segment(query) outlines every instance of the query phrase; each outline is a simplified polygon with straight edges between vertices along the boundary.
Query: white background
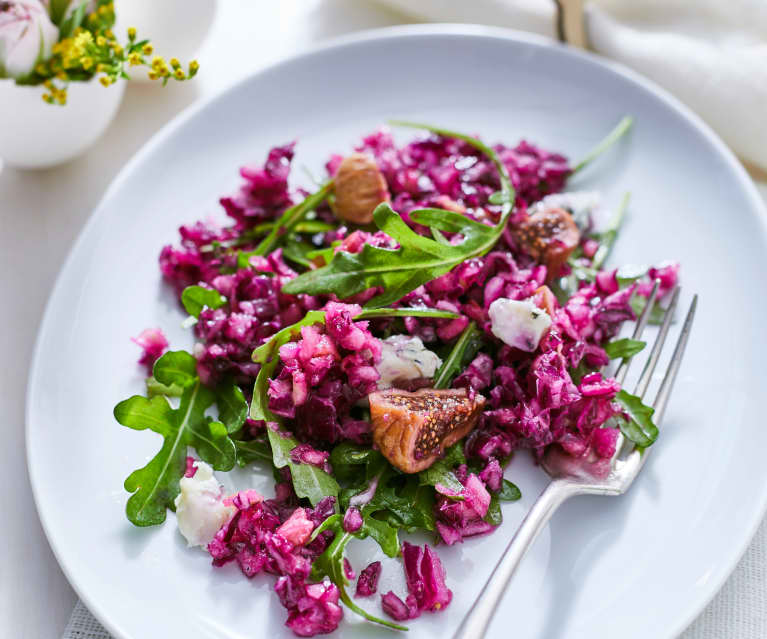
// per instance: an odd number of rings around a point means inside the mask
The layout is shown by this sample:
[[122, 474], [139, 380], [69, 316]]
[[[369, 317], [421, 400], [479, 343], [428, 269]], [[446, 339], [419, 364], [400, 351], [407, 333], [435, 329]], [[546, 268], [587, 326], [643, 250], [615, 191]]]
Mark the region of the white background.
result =
[[[0, 370], [0, 467], [3, 473], [0, 496], [0, 637], [12, 639], [47, 639], [61, 636], [76, 599], [50, 552], [36, 514], [26, 473], [24, 449], [24, 399], [28, 368], [38, 324], [57, 273], [76, 236], [116, 173], [138, 148], [170, 118], [197, 99], [211, 95], [255, 69], [303, 49], [320, 40], [359, 29], [397, 24], [406, 21], [396, 13], [354, 0], [222, 0], [209, 36], [198, 57], [202, 66], [200, 75], [191, 83], [161, 87], [136, 84], [129, 86], [115, 122], [92, 150], [80, 158], [58, 168], [35, 172], [19, 172], [6, 167], [0, 171], [0, 298], [3, 302], [0, 326], [0, 351], [6, 364]], [[725, 589], [730, 596], [736, 588], [744, 606], [732, 621], [721, 618], [728, 611], [717, 600], [699, 620], [690, 636], [698, 637], [715, 626], [729, 628], [734, 634], [718, 635], [722, 639], [740, 637], [734, 626], [745, 629], [752, 624], [762, 625], [763, 620], [749, 620], [747, 607], [754, 574], [747, 557]], [[767, 186], [760, 189], [767, 197]], [[328, 69], [329, 81], [334, 70]]]

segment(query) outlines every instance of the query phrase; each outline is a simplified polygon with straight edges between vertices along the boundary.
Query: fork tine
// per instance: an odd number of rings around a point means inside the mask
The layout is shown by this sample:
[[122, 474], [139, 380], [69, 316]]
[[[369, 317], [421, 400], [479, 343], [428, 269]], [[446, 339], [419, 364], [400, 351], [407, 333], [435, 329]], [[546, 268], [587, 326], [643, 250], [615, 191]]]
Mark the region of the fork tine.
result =
[[663, 322], [658, 333], [649, 357], [644, 367], [634, 392], [640, 399], [644, 397], [659, 359], [663, 347], [668, 334], [673, 315], [679, 299], [680, 287], [677, 286], [674, 290], [671, 301], [664, 315]]
[[696, 310], [698, 297], [697, 293], [693, 298], [682, 329], [667, 370], [658, 392], [654, 405], [654, 419], [656, 424], [660, 424], [662, 419], [681, 363], [691, 330]]
[[[648, 321], [651, 311], [656, 299], [660, 284], [660, 280], [656, 279], [652, 290], [646, 305], [637, 321], [632, 337], [632, 339], [637, 340], [641, 337]], [[614, 376], [618, 383], [622, 385], [627, 373], [632, 358], [623, 358]]]

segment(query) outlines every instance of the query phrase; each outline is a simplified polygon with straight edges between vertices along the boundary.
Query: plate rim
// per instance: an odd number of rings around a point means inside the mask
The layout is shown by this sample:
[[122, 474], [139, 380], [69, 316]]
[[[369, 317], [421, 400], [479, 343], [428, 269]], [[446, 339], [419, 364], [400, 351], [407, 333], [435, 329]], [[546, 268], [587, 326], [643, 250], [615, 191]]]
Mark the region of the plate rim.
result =
[[[625, 65], [590, 52], [574, 48], [537, 34], [503, 27], [454, 23], [400, 25], [362, 30], [322, 40], [295, 53], [245, 75], [214, 94], [193, 102], [155, 132], [131, 157], [112, 180], [67, 253], [49, 294], [35, 340], [25, 394], [25, 434], [26, 464], [35, 507], [48, 544], [68, 582], [84, 605], [115, 639], [136, 639], [112, 622], [108, 613], [98, 605], [78, 582], [58, 543], [41, 505], [40, 494], [43, 489], [35, 472], [33, 393], [42, 359], [42, 337], [53, 321], [52, 302], [62, 285], [64, 276], [95, 224], [109, 209], [104, 205], [147, 157], [179, 128], [200, 112], [223, 100], [242, 86], [261, 76], [297, 62], [320, 52], [382, 40], [444, 36], [470, 37], [522, 43], [548, 49], [559, 49], [562, 55], [579, 59], [628, 80], [649, 92], [691, 124], [719, 154], [733, 174], [756, 212], [763, 234], [767, 240], [767, 206], [746, 170], [733, 152], [707, 123], [689, 107], [661, 86]], [[767, 513], [767, 481], [763, 487], [746, 534], [741, 541], [732, 548], [699, 595], [680, 611], [676, 624], [669, 628], [668, 638], [673, 639], [687, 628], [713, 599], [736, 568]]]

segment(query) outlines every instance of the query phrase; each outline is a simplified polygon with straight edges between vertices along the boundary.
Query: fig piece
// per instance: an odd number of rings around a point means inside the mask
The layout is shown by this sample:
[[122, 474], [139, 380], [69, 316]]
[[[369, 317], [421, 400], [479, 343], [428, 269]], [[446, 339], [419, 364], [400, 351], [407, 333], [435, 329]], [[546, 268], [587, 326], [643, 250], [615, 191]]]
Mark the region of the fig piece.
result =
[[334, 178], [335, 208], [336, 215], [345, 221], [360, 225], [370, 224], [373, 220], [373, 211], [380, 203], [391, 200], [386, 182], [374, 159], [367, 155], [360, 153], [355, 153], [344, 158], [339, 167]]
[[537, 211], [531, 215], [513, 230], [514, 237], [520, 248], [540, 263], [547, 265], [549, 281], [558, 276], [561, 268], [578, 245], [580, 240], [580, 233], [571, 215], [562, 208], [550, 208]]
[[469, 394], [465, 388], [442, 390], [428, 388], [412, 392], [395, 389], [376, 392], [369, 395], [370, 410], [374, 442], [390, 463], [405, 473], [416, 473], [429, 467], [441, 456], [444, 450], [468, 434], [475, 426], [485, 404], [485, 398], [473, 392]]

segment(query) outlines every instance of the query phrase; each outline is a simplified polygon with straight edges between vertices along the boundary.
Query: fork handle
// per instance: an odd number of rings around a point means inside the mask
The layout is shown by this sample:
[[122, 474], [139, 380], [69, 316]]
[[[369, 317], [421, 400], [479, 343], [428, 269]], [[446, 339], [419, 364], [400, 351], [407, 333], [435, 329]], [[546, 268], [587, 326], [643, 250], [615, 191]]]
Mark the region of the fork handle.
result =
[[553, 479], [544, 490], [534, 504], [511, 540], [474, 604], [453, 637], [453, 639], [483, 639], [489, 624], [512, 576], [524, 556], [554, 512], [565, 500], [578, 492], [576, 487], [565, 481]]

